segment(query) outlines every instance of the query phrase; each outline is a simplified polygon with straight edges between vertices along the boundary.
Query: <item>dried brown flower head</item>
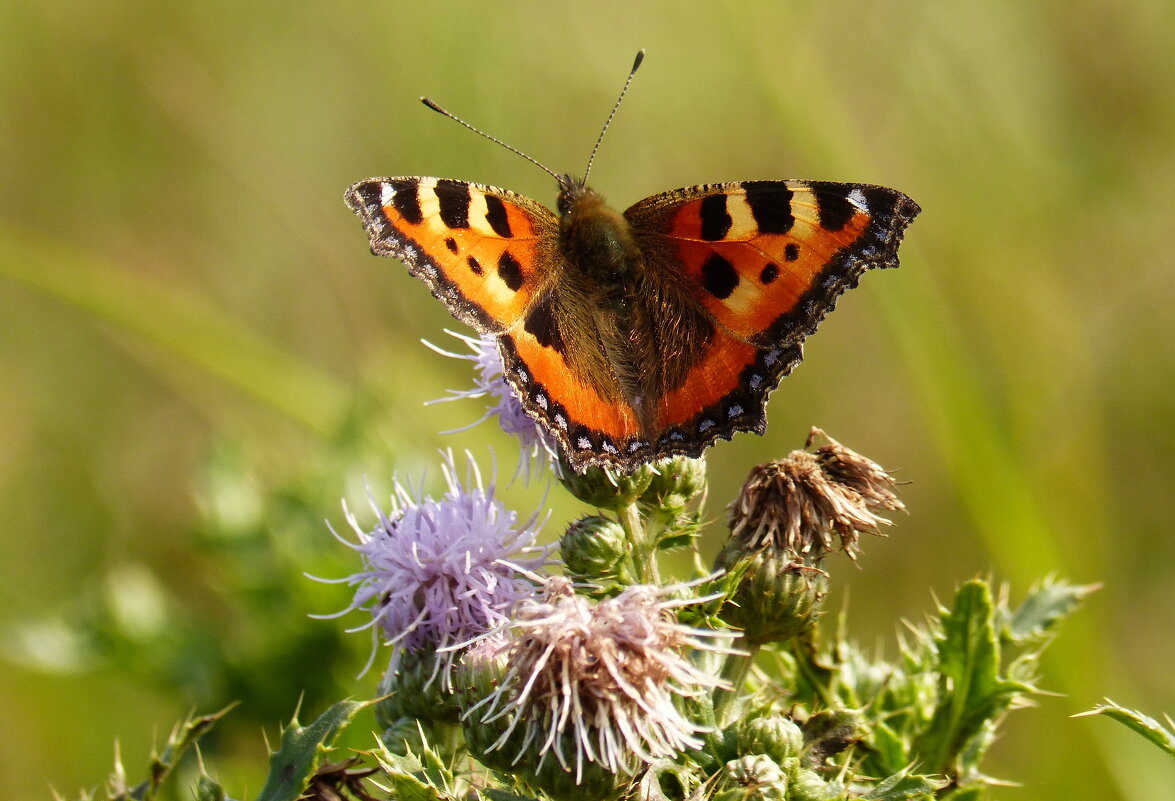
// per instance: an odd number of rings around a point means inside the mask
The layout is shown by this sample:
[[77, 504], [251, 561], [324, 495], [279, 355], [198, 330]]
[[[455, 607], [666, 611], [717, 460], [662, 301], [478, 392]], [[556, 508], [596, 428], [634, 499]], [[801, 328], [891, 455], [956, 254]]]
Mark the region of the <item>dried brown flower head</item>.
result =
[[[752, 470], [739, 495], [729, 509], [732, 535], [746, 551], [769, 548], [791, 553], [797, 561], [815, 564], [838, 545], [855, 560], [860, 533], [880, 534], [878, 525], [890, 525], [891, 521], [877, 514], [874, 509], [905, 510], [894, 492], [895, 480], [876, 463], [845, 447], [817, 428], [812, 428], [805, 450], [796, 450], [783, 459], [758, 466]], [[816, 437], [823, 437], [828, 443], [809, 451]]]

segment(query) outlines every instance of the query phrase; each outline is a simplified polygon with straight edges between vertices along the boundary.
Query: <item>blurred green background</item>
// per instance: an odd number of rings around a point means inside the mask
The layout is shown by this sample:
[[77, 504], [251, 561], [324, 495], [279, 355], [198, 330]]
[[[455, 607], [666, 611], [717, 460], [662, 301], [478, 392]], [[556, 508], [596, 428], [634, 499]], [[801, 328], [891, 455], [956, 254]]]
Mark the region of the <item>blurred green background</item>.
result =
[[[798, 447], [812, 424], [899, 472], [910, 511], [886, 540], [869, 541], [859, 568], [833, 563], [838, 605], [848, 602], [854, 635], [891, 653], [900, 618], [918, 619], [959, 582], [979, 574], [1008, 582], [1014, 599], [1048, 573], [1106, 586], [1063, 629], [1048, 656], [1040, 704], [1011, 716], [988, 766], [993, 775], [1025, 784], [998, 790], [1000, 799], [1152, 799], [1171, 796], [1175, 772], [1161, 753], [1104, 718], [1070, 719], [1106, 696], [1156, 715], [1175, 710], [1175, 488], [1175, 7], [1169, 2], [994, 2], [376, 3], [75, 0], [2, 4], [0, 19], [0, 498], [6, 523], [0, 541], [0, 797], [37, 799], [101, 783], [118, 741], [132, 778], [141, 776], [148, 752], [187, 711], [242, 699], [212, 747], [222, 779], [241, 795], [260, 789], [264, 744], [306, 690], [305, 720], [339, 697], [373, 692], [376, 674], [354, 681], [368, 643], [305, 615], [343, 608], [347, 589], [304, 581], [301, 572], [338, 577], [355, 568], [321, 522], [343, 523], [338, 497], [362, 503], [364, 478], [383, 496], [391, 474], [436, 476], [438, 447], [471, 448], [485, 466], [492, 445], [504, 480], [514, 471], [513, 445], [491, 424], [459, 436], [436, 433], [477, 419], [478, 403], [421, 404], [470, 383], [466, 364], [432, 355], [417, 340], [444, 343], [451, 318], [397, 262], [369, 257], [365, 234], [340, 199], [349, 182], [373, 175], [443, 175], [508, 187], [550, 203], [556, 189], [541, 171], [419, 106], [423, 93], [560, 171], [579, 171], [637, 48], [649, 56], [598, 157], [591, 182], [618, 207], [672, 187], [729, 179], [801, 177], [884, 183], [909, 193], [925, 210], [909, 231], [899, 272], [868, 275], [808, 345], [806, 362], [773, 396], [767, 437], [741, 436], [710, 451], [710, 513], [717, 518], [752, 464]], [[540, 502], [543, 488], [512, 485], [503, 494], [525, 512]], [[558, 498], [549, 536], [577, 508]], [[717, 550], [720, 525], [702, 547]]]

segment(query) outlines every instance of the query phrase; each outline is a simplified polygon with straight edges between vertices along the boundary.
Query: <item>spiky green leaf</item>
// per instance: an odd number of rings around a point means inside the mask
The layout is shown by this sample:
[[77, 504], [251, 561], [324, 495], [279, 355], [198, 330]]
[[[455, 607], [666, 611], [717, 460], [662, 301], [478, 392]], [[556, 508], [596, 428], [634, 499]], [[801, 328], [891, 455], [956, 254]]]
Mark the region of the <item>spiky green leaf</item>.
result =
[[[994, 621], [995, 610], [989, 586], [982, 580], [973, 580], [961, 586], [956, 594], [954, 608], [943, 612], [940, 622], [941, 630], [936, 642], [937, 671], [939, 678], [938, 700], [930, 724], [917, 739], [915, 750], [920, 765], [933, 771], [958, 776], [974, 769], [980, 751], [969, 747], [975, 737], [982, 735], [989, 723], [1006, 711], [1017, 694], [1029, 690], [1025, 685], [1002, 679], [1000, 675], [1000, 648]], [[969, 757], [966, 765], [961, 764], [961, 755], [966, 751]]]
[[409, 748], [406, 754], [395, 754], [383, 747], [376, 754], [386, 778], [391, 784], [394, 791], [394, 797], [400, 801], [438, 801], [451, 795], [450, 789], [454, 787], [454, 775], [438, 752], [426, 744], [418, 753]]
[[203, 772], [196, 780], [195, 795], [196, 801], [229, 801], [220, 784]]
[[298, 724], [296, 715], [282, 732], [280, 747], [271, 754], [269, 775], [257, 801], [296, 801], [301, 795], [337, 736], [350, 722], [358, 711], [373, 702], [341, 701], [333, 705], [312, 723], [304, 727]]
[[1074, 716], [1079, 717], [1095, 715], [1104, 715], [1123, 724], [1170, 755], [1175, 757], [1175, 725], [1168, 717], [1166, 728], [1156, 720], [1135, 710], [1118, 705], [1107, 699], [1106, 704], [1100, 704], [1090, 711]]
[[233, 704], [217, 712], [208, 715], [190, 718], [178, 725], [173, 730], [162, 752], [153, 756], [149, 768], [149, 778], [132, 788], [126, 790], [121, 764], [116, 764], [115, 772], [110, 785], [116, 789], [107, 796], [110, 801], [147, 801], [155, 797], [155, 793], [171, 773], [185, 753], [191, 748], [225, 715], [236, 705]]
[[889, 776], [867, 793], [859, 797], [863, 801], [903, 801], [907, 799], [921, 799], [931, 797], [934, 792], [946, 786], [947, 781], [930, 776], [909, 774], [906, 770]]
[[1039, 639], [1047, 635], [1058, 622], [1073, 612], [1086, 596], [1099, 589], [1099, 585], [1072, 585], [1058, 581], [1048, 581], [1030, 593], [1014, 612], [1007, 628], [1007, 635], [1012, 642], [1023, 643]]

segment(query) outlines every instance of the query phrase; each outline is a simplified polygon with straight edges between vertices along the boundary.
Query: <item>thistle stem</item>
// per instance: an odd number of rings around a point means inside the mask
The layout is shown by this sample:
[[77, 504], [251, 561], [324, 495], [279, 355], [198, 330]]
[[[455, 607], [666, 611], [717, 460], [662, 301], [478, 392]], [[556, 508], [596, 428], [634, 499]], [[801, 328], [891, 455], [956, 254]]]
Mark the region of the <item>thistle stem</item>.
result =
[[659, 572], [655, 558], [653, 546], [650, 541], [636, 503], [632, 502], [617, 508], [618, 518], [631, 548], [632, 561], [638, 582], [649, 584], [659, 584]]
[[[825, 706], [831, 707], [835, 705], [835, 698], [831, 690], [832, 674], [830, 670], [822, 666], [819, 662], [813, 637], [814, 631], [810, 630], [792, 639], [790, 646], [790, 650], [795, 660], [797, 673], [806, 679], [813, 692]], [[853, 703], [861, 703], [855, 697]]]
[[757, 643], [744, 643], [745, 652], [737, 654], [728, 654], [723, 665], [721, 676], [727, 686], [717, 688], [713, 695], [714, 717], [720, 729], [729, 722], [726, 718], [731, 702], [739, 693], [752, 665], [761, 645]]

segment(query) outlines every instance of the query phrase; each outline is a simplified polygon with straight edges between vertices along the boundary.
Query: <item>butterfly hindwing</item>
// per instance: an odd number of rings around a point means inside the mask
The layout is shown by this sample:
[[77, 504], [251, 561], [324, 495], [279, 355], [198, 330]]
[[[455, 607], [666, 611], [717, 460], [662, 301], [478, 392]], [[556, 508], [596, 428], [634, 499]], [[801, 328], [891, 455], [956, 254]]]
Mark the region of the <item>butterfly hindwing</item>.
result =
[[636, 414], [619, 397], [600, 390], [590, 378], [570, 368], [565, 353], [545, 345], [529, 331], [519, 327], [503, 335], [500, 344], [505, 372], [524, 407], [533, 416], [542, 421], [559, 442], [569, 461], [579, 469], [588, 464], [615, 464], [626, 458], [639, 464], [638, 454], [643, 454], [646, 462], [651, 452], [648, 441], [642, 437]]
[[550, 254], [558, 229], [558, 218], [542, 205], [512, 192], [469, 182], [422, 177], [374, 178], [351, 185], [344, 196], [348, 206], [362, 218], [375, 255], [391, 255], [404, 261], [412, 274], [424, 280], [454, 316], [483, 333], [499, 334], [517, 322], [531, 302], [553, 280]]

